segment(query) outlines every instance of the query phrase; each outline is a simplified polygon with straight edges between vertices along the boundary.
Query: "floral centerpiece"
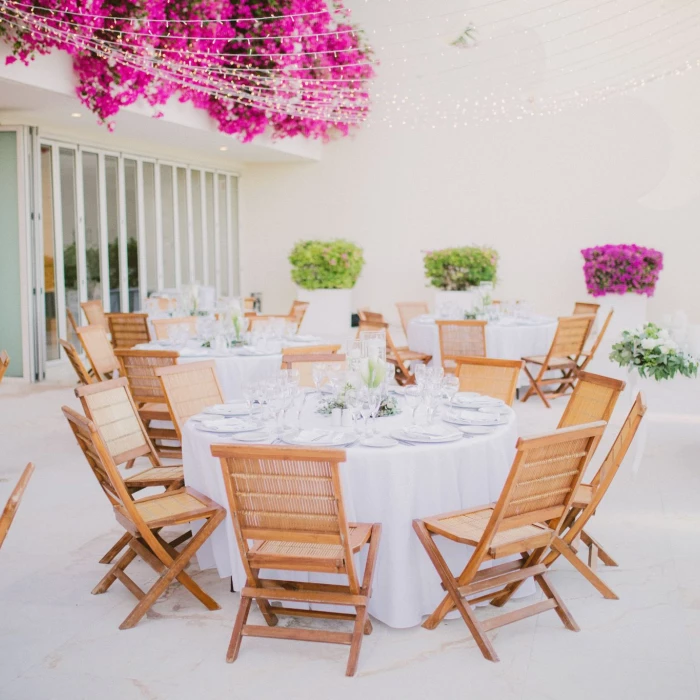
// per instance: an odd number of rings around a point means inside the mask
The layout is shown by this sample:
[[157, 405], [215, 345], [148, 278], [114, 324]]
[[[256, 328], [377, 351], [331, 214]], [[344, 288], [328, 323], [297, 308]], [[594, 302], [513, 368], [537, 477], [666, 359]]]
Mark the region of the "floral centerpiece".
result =
[[630, 372], [636, 369], [641, 377], [647, 377], [659, 381], [672, 378], [678, 374], [688, 377], [697, 377], [698, 363], [694, 358], [680, 350], [679, 346], [671, 337], [668, 331], [652, 323], [648, 323], [641, 329], [630, 331], [623, 331], [621, 340], [613, 345], [610, 359], [623, 367], [628, 367]]
[[432, 287], [448, 291], [462, 291], [478, 285], [482, 282], [494, 282], [496, 278], [498, 254], [494, 249], [488, 247], [468, 246], [426, 252], [424, 256], [424, 265], [426, 277]]
[[581, 250], [585, 261], [584, 266], [585, 281], [589, 293], [596, 297], [612, 294], [624, 294], [629, 292], [649, 296], [653, 295], [660, 272], [663, 268], [663, 254], [656, 250], [635, 245], [604, 245]]
[[354, 287], [364, 265], [363, 249], [347, 240], [338, 239], [331, 241], [321, 241], [313, 240], [301, 241], [296, 244], [290, 253], [289, 260], [292, 266], [291, 276], [294, 282], [300, 287], [307, 290], [328, 289], [350, 289]]

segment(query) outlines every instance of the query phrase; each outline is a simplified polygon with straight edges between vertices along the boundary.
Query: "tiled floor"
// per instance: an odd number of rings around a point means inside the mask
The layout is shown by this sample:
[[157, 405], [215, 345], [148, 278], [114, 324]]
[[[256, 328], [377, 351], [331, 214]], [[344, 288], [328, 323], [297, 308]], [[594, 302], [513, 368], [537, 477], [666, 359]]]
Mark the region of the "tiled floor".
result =
[[[97, 699], [144, 700], [283, 698], [399, 698], [421, 700], [442, 696], [497, 700], [589, 699], [700, 700], [700, 383], [682, 382], [649, 395], [648, 443], [637, 475], [627, 462], [591, 528], [619, 559], [620, 569], [603, 570], [603, 576], [620, 595], [620, 601], [606, 601], [564, 563], [556, 565], [552, 577], [582, 629], [577, 635], [564, 629], [552, 611], [490, 633], [502, 661], [495, 665], [483, 659], [461, 620], [450, 620], [431, 633], [423, 629], [392, 630], [377, 622], [374, 634], [365, 639], [356, 678], [344, 678], [347, 648], [317, 644], [245, 639], [238, 663], [228, 666], [223, 659], [239, 597], [213, 571], [195, 572], [197, 580], [223, 605], [220, 611], [208, 612], [178, 586], [173, 589], [135, 629], [121, 632], [117, 627], [133, 605], [133, 597], [118, 584], [103, 596], [90, 596], [90, 590], [105, 568], [96, 562], [120, 532], [58, 409], [64, 403], [77, 407], [71, 388], [52, 386], [31, 390], [8, 381], [0, 386], [0, 504], [4, 502], [26, 461], [33, 460], [38, 468], [0, 556], [0, 699], [5, 700]], [[517, 407], [522, 433], [545, 431], [555, 426], [564, 404], [547, 411], [534, 400]], [[153, 576], [143, 564], [133, 567], [141, 582]]]

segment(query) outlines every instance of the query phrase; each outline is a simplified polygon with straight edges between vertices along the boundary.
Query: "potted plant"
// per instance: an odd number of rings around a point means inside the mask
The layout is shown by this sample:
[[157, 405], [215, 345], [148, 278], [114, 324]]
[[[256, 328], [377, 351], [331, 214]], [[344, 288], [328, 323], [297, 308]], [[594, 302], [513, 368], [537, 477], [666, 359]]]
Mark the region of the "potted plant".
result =
[[435, 310], [439, 314], [441, 308], [454, 307], [461, 317], [464, 313], [472, 311], [475, 299], [473, 288], [478, 287], [481, 282], [494, 282], [496, 278], [498, 254], [493, 248], [476, 246], [450, 248], [426, 252], [424, 256], [425, 275], [430, 285], [438, 290], [435, 294]]
[[346, 240], [338, 239], [329, 241], [308, 240], [296, 243], [289, 255], [289, 261], [292, 266], [291, 275], [298, 288], [298, 300], [310, 302], [302, 326], [303, 330], [308, 333], [328, 335], [345, 334], [349, 331], [352, 311], [352, 290], [355, 285], [364, 265], [363, 251], [360, 247]]
[[[643, 327], [647, 317], [647, 299], [653, 296], [660, 272], [663, 268], [663, 254], [656, 250], [635, 245], [620, 244], [597, 246], [581, 250], [585, 262], [583, 267], [586, 285], [589, 294], [600, 302], [599, 319], [605, 318], [611, 309], [615, 311], [599, 352], [599, 358], [608, 357], [612, 347], [612, 339], [621, 336], [624, 329]], [[600, 372], [608, 368], [601, 367]]]

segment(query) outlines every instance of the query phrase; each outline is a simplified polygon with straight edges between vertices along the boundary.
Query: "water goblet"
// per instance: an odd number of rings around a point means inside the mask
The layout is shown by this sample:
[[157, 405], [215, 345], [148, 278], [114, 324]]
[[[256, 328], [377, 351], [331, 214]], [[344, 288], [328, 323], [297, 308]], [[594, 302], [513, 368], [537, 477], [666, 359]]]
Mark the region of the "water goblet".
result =
[[450, 404], [454, 397], [459, 390], [460, 384], [459, 378], [453, 375], [447, 375], [442, 380], [442, 385], [443, 395]]
[[312, 379], [317, 393], [320, 393], [322, 387], [327, 376], [328, 367], [326, 363], [314, 363], [312, 369]]
[[417, 409], [421, 403], [422, 397], [422, 391], [420, 387], [413, 385], [406, 388], [404, 395], [408, 406], [411, 410], [412, 420], [411, 424], [416, 425], [416, 413]]
[[426, 378], [428, 369], [426, 365], [422, 362], [413, 363], [412, 368], [416, 383], [418, 386], [422, 386]]

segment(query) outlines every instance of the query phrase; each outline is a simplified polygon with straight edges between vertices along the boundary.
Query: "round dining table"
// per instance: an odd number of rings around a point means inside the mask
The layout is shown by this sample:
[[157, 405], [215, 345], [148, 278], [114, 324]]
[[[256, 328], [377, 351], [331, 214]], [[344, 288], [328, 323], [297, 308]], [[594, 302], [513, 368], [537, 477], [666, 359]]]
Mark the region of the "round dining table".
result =
[[[382, 531], [369, 614], [391, 627], [404, 628], [415, 626], [438, 605], [444, 594], [438, 575], [412, 528], [413, 519], [489, 504], [497, 500], [509, 472], [515, 452], [517, 429], [515, 413], [510, 408], [489, 434], [463, 437], [450, 443], [399, 444], [384, 448], [366, 447], [357, 443], [346, 448], [346, 460], [340, 467], [346, 513], [350, 522], [382, 523]], [[183, 430], [183, 463], [186, 484], [229, 509], [220, 462], [211, 455], [212, 444], [235, 443], [235, 437], [200, 430], [201, 416], [189, 420]], [[197, 553], [199, 565], [202, 569], [216, 568], [221, 577], [231, 577], [234, 590], [240, 590], [245, 584], [245, 574], [228, 514], [226, 519]], [[465, 545], [438, 537], [438, 545], [456, 576], [466, 564], [472, 550]], [[317, 394], [309, 394], [301, 415], [301, 425], [306, 429], [331, 428], [331, 418], [319, 415]], [[319, 582], [344, 582], [338, 575], [272, 571], [263, 573], [266, 577]], [[411, 413], [399, 398], [402, 414], [376, 419], [378, 433], [390, 433], [411, 421]], [[535, 586], [529, 582], [518, 590], [518, 596], [531, 595]], [[360, 552], [358, 563], [363, 570], [366, 552]]]

